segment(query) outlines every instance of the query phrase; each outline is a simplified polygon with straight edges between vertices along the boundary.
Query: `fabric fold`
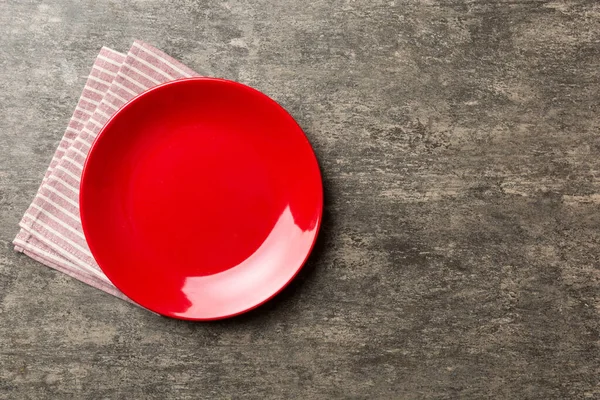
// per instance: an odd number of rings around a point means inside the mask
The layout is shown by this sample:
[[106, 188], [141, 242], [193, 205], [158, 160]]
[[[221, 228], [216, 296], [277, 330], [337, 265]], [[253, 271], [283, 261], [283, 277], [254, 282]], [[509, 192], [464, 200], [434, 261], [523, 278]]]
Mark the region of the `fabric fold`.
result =
[[154, 86], [174, 80], [198, 75], [186, 66], [157, 49], [140, 41], [135, 41], [126, 55], [107, 48], [102, 48], [94, 63], [74, 112], [35, 197], [20, 223], [21, 229], [14, 241], [15, 249], [44, 264], [99, 289], [123, 299], [127, 299], [106, 277], [96, 263], [88, 247], [82, 230], [79, 212], [79, 186], [84, 163], [93, 141], [106, 123], [125, 103]]

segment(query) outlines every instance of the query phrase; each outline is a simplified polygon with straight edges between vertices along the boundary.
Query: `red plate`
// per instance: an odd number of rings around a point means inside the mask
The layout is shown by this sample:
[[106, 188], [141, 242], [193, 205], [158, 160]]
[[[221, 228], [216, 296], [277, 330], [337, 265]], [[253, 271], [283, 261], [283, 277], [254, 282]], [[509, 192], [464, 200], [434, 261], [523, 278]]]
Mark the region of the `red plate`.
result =
[[90, 150], [81, 179], [80, 210], [84, 233], [92, 253], [100, 267], [117, 288], [138, 304], [160, 314], [181, 319], [204, 320], [225, 318], [245, 312], [267, 301], [291, 281], [305, 262], [315, 242], [321, 221], [323, 197], [320, 171], [313, 151], [301, 128], [285, 110], [265, 95], [240, 83], [210, 78], [195, 78], [171, 82], [149, 90], [127, 104], [106, 124]]

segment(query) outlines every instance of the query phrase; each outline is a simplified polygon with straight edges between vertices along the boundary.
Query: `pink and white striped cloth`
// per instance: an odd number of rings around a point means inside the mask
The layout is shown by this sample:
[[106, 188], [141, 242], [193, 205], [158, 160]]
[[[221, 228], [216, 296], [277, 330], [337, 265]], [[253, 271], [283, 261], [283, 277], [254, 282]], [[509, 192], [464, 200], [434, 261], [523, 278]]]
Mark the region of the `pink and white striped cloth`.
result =
[[155, 48], [140, 41], [135, 41], [129, 52], [125, 55], [105, 47], [100, 52], [94, 63], [70, 122], [33, 201], [20, 222], [21, 229], [14, 241], [15, 249], [46, 265], [120, 298], [128, 300], [108, 279], [99, 268], [91, 254], [82, 231], [78, 204], [80, 179], [84, 162], [93, 141], [103, 126], [117, 110], [134, 97], [150, 88], [162, 83], [185, 77], [198, 76], [194, 71]]

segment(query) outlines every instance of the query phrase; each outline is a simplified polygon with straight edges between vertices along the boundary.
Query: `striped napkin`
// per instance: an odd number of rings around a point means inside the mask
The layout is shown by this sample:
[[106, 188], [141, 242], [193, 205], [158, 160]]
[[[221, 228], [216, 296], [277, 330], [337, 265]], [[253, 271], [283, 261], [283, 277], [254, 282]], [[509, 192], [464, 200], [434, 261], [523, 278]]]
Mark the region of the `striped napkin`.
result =
[[184, 77], [198, 76], [194, 71], [155, 48], [140, 41], [135, 41], [126, 56], [104, 46], [96, 59], [69, 124], [32, 203], [20, 222], [20, 231], [14, 241], [15, 249], [47, 266], [55, 269], [120, 298], [128, 300], [106, 277], [96, 263], [88, 247], [82, 231], [78, 204], [80, 179], [84, 162], [93, 141], [103, 126], [120, 107], [139, 94], [159, 84]]

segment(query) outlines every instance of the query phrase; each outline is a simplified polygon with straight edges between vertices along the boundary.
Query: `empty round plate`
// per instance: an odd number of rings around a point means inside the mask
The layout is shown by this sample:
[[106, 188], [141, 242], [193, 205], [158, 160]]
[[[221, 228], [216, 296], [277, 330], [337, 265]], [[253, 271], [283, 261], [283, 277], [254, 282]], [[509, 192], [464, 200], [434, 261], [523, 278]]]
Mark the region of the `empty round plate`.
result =
[[231, 81], [208, 78], [192, 78], [172, 82], [153, 88], [128, 103], [112, 117], [99, 134], [90, 151], [82, 175], [80, 195], [80, 211], [84, 233], [94, 258], [112, 283], [128, 297], [142, 306], [163, 315], [182, 319], [205, 320], [224, 318], [245, 312], [267, 301], [290, 282], [305, 262], [315, 242], [321, 221], [323, 202], [321, 176], [315, 155], [305, 135], [291, 116], [273, 100], [254, 89]]

